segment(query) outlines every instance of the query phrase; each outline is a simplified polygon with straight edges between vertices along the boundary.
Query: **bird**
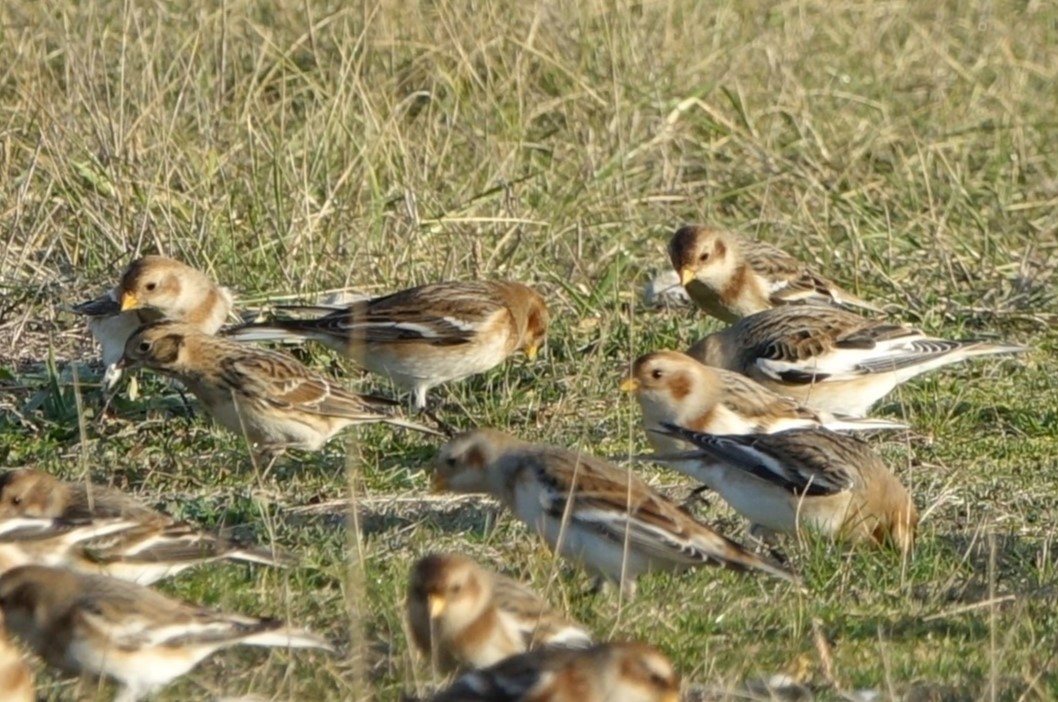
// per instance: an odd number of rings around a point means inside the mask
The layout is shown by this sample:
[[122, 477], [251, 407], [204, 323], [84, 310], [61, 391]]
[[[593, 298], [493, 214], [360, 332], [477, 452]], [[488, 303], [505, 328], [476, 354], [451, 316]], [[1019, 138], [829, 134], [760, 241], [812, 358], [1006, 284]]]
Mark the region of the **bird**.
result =
[[719, 436], [697, 432], [664, 422], [661, 430], [696, 447], [672, 464], [717, 492], [735, 510], [754, 524], [774, 532], [799, 535], [807, 528], [851, 543], [868, 542], [891, 545], [906, 553], [913, 548], [919, 517], [913, 501], [905, 487], [864, 440], [818, 427], [793, 429], [771, 434]]
[[493, 429], [477, 429], [458, 435], [442, 447], [432, 467], [434, 490], [492, 495], [546, 541], [554, 551], [580, 565], [596, 577], [597, 585], [609, 581], [618, 582], [625, 594], [634, 595], [636, 577], [651, 570], [681, 570], [700, 565], [717, 565], [738, 571], [758, 571], [793, 582], [798, 580], [790, 571], [755, 554], [699, 522], [631, 473], [590, 454], [547, 445], [535, 445]]
[[788, 397], [774, 393], [748, 377], [735, 372], [706, 366], [683, 353], [661, 350], [638, 357], [620, 387], [624, 391], [634, 393], [642, 412], [648, 440], [657, 453], [686, 450], [687, 444], [666, 434], [648, 431], [666, 422], [699, 432], [713, 434], [748, 434], [771, 433], [799, 427], [821, 426], [834, 430], [905, 429], [906, 425], [889, 420], [844, 416], [809, 408]]
[[129, 340], [121, 364], [125, 367], [145, 367], [181, 381], [201, 402], [209, 414], [222, 426], [249, 439], [252, 444], [266, 452], [277, 453], [291, 447], [312, 451], [320, 449], [330, 438], [349, 425], [379, 422], [436, 435], [439, 431], [398, 416], [399, 403], [385, 398], [354, 393], [284, 354], [239, 343], [230, 339], [204, 334], [192, 326], [164, 320], [143, 325]]
[[2, 615], [0, 615], [0, 698], [7, 702], [35, 702], [36, 699], [33, 674], [19, 651], [8, 638]]
[[235, 560], [280, 567], [291, 566], [296, 560], [284, 551], [249, 545], [212, 532], [205, 532], [146, 506], [117, 489], [83, 482], [67, 482], [45, 472], [32, 469], [19, 469], [0, 474], [0, 524], [11, 518], [52, 519], [70, 523], [112, 520], [127, 520], [128, 527], [78, 542], [80, 548], [68, 550], [66, 558], [58, 562], [80, 571], [101, 573], [147, 585], [177, 574], [188, 568], [220, 560]]
[[136, 523], [124, 518], [100, 519], [81, 519], [77, 520], [13, 517], [0, 520], [0, 573], [20, 566], [35, 563], [58, 566], [77, 560], [84, 556], [83, 545], [87, 542], [135, 527]]
[[449, 281], [418, 286], [381, 297], [360, 301], [313, 319], [278, 319], [270, 322], [245, 324], [226, 331], [227, 336], [243, 341], [289, 340], [300, 338], [315, 340], [351, 359], [371, 372], [391, 379], [397, 386], [412, 392], [414, 408], [425, 409], [429, 390], [438, 385], [488, 371], [520, 349], [533, 361], [547, 333], [549, 314], [544, 298], [533, 288], [516, 282], [492, 281]]
[[71, 312], [88, 317], [89, 330], [100, 345], [103, 364], [106, 369], [105, 384], [110, 388], [120, 377], [121, 371], [115, 367], [123, 354], [127, 340], [141, 324], [162, 319], [181, 321], [207, 334], [215, 334], [226, 321], [233, 307], [233, 296], [230, 290], [217, 284], [201, 271], [171, 258], [155, 255], [148, 255], [132, 261], [122, 274], [117, 286], [97, 298], [72, 306]]
[[513, 579], [485, 568], [467, 556], [454, 553], [433, 553], [420, 558], [411, 568], [406, 603], [406, 616], [413, 642], [424, 655], [435, 657], [442, 670], [449, 671], [462, 667], [484, 668], [512, 655], [543, 646], [587, 647], [593, 644], [591, 634], [554, 610], [529, 587]]
[[888, 321], [872, 320], [836, 307], [805, 305], [780, 307], [754, 314], [727, 328], [704, 337], [687, 351], [688, 355], [706, 365], [742, 373], [773, 391], [793, 398], [814, 409], [857, 417], [865, 416], [873, 404], [900, 384], [922, 373], [976, 356], [1022, 352], [1028, 350], [1022, 346], [974, 339], [948, 340], [932, 337], [913, 327]]
[[813, 271], [793, 256], [772, 245], [709, 226], [688, 225], [679, 228], [671, 238], [668, 247], [670, 260], [689, 296], [702, 310], [726, 323], [733, 323], [744, 317], [779, 306], [800, 303], [851, 305], [879, 312], [877, 307], [849, 293]]
[[135, 702], [190, 671], [199, 662], [219, 649], [241, 644], [285, 648], [314, 648], [331, 652], [335, 650], [326, 640], [305, 630], [288, 627], [281, 620], [222, 613], [172, 599], [143, 586], [105, 576], [78, 573], [64, 569], [28, 564], [0, 575], [0, 607], [10, 630], [50, 665], [70, 674], [96, 674], [112, 679], [121, 687], [114, 702]]
[[430, 698], [429, 702], [679, 702], [680, 679], [669, 659], [653, 646], [637, 642], [610, 642], [582, 650], [554, 648], [540, 649], [510, 657], [488, 668], [468, 673], [454, 682], [450, 687]]

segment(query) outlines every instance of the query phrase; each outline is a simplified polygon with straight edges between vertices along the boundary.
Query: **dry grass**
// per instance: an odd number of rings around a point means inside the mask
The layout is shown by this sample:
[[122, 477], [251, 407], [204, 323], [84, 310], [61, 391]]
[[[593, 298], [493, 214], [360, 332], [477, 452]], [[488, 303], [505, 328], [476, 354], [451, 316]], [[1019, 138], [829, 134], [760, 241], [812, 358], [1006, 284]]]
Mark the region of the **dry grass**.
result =
[[[961, 699], [1043, 700], [1057, 698], [1054, 525], [1058, 515], [1058, 383], [1054, 359], [1058, 206], [1057, 149], [1058, 11], [1045, 2], [615, 2], [249, 3], [92, 3], [10, 0], [0, 7], [0, 362], [0, 461], [126, 485], [161, 506], [205, 523], [245, 523], [303, 555], [304, 566], [285, 574], [223, 566], [166, 583], [169, 593], [234, 609], [289, 616], [342, 642], [340, 658], [249, 651], [221, 655], [160, 696], [174, 701], [251, 693], [277, 699], [397, 699], [401, 690], [423, 692], [435, 683], [427, 665], [409, 654], [397, 609], [408, 564], [425, 549], [445, 546], [500, 560], [569, 607], [602, 636], [645, 637], [672, 654], [686, 678], [714, 691], [742, 690], [742, 681], [785, 671], [829, 697], [858, 687]], [[630, 401], [617, 401], [617, 375], [629, 360], [652, 347], [683, 347], [709, 327], [691, 312], [642, 310], [638, 291], [651, 272], [665, 268], [664, 243], [675, 224], [703, 219], [768, 239], [818, 264], [859, 295], [888, 303], [892, 315], [950, 336], [992, 334], [1038, 349], [1018, 361], [980, 363], [936, 374], [898, 392], [879, 411], [911, 422], [914, 433], [879, 446], [929, 515], [913, 562], [877, 553], [845, 555], [822, 544], [796, 554], [813, 594], [804, 598], [783, 585], [712, 573], [650, 578], [632, 604], [584, 596], [586, 580], [559, 567], [509, 519], [477, 502], [408, 502], [427, 488], [419, 467], [433, 452], [420, 438], [378, 429], [355, 433], [350, 482], [344, 446], [288, 462], [266, 477], [252, 471], [242, 444], [200, 420], [183, 420], [157, 398], [165, 389], [142, 377], [146, 397], [121, 406], [123, 421], [97, 421], [87, 335], [58, 305], [100, 292], [135, 253], [161, 252], [203, 267], [238, 290], [244, 302], [342, 287], [385, 290], [446, 278], [503, 276], [537, 283], [551, 300], [556, 327], [543, 361], [516, 363], [447, 391], [447, 420], [458, 426], [499, 425], [522, 435], [612, 455], [642, 448]], [[361, 539], [349, 541], [343, 508], [305, 509], [355, 494]], [[42, 677], [45, 699], [70, 699], [73, 685]], [[742, 525], [715, 509], [707, 514], [737, 532]]]

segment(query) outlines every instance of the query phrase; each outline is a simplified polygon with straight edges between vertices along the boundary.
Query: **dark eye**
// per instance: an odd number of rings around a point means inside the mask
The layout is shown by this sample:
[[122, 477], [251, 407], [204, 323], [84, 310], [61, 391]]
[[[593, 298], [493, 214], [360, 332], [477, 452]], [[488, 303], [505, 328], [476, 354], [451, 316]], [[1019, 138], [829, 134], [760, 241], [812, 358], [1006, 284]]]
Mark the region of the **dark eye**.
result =
[[153, 282], [152, 282], [145, 284], [145, 289], [148, 291], [154, 291], [157, 287], [157, 283]]
[[144, 353], [148, 352], [150, 349], [150, 343], [145, 341], [144, 341], [139, 344], [138, 349], [139, 352]]
[[652, 378], [656, 380], [660, 380], [663, 376], [663, 372], [659, 369], [655, 369], [651, 374]]
[[13, 505], [17, 505], [21, 504], [22, 500], [23, 499], [19, 496], [14, 496], [12, 499], [12, 503]]
[[699, 256], [698, 261], [703, 263], [709, 261], [707, 260], [711, 257], [709, 252], [704, 252]]
[[462, 588], [462, 584], [458, 583], [451, 585], [450, 591], [454, 594], [457, 594], [461, 592]]
[[453, 469], [456, 465], [456, 458], [451, 456], [447, 458], [445, 462], [448, 467], [453, 467]]
[[668, 680], [663, 676], [659, 674], [655, 673], [650, 675], [651, 682], [655, 687], [660, 688], [664, 688], [668, 686]]

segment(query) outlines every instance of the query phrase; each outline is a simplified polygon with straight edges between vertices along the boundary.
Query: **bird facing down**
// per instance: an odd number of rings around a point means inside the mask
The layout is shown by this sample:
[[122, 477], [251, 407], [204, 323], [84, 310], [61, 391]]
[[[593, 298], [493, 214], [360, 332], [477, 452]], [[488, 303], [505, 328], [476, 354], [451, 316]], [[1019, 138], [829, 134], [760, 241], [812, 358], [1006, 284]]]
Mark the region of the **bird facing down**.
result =
[[431, 698], [430, 702], [679, 702], [680, 679], [668, 658], [654, 647], [636, 642], [603, 643], [584, 650], [554, 648], [537, 650], [510, 657], [486, 669], [468, 673], [450, 687]]
[[123, 355], [128, 338], [143, 324], [161, 319], [168, 319], [183, 322], [206, 334], [215, 334], [224, 323], [232, 309], [233, 297], [228, 289], [218, 285], [203, 273], [178, 261], [162, 256], [150, 255], [135, 260], [126, 268], [117, 286], [100, 297], [72, 307], [72, 312], [89, 317], [89, 330], [101, 346], [103, 363], [107, 370], [106, 382], [111, 385], [121, 376], [115, 366]]
[[6, 702], [34, 702], [36, 698], [33, 674], [19, 651], [8, 638], [4, 625], [2, 616], [0, 616], [0, 698]]
[[891, 544], [906, 553], [913, 547], [919, 516], [910, 494], [862, 439], [820, 428], [795, 429], [768, 435], [722, 436], [703, 434], [668, 424], [662, 430], [696, 446], [694, 451], [681, 455], [672, 465], [712, 488], [735, 510], [755, 524], [776, 532], [798, 535], [807, 528], [829, 536], [855, 542], [872, 541], [879, 544]]
[[287, 648], [317, 648], [333, 652], [329, 643], [314, 634], [285, 626], [281, 621], [221, 613], [171, 599], [142, 586], [104, 576], [80, 574], [63, 569], [32, 565], [16, 568], [0, 576], [0, 607], [10, 629], [47, 663], [68, 673], [101, 675], [112, 679], [122, 687], [114, 702], [135, 702], [185, 673], [215, 651], [239, 644]]
[[812, 408], [859, 417], [866, 415], [873, 404], [900, 384], [920, 374], [976, 356], [1026, 351], [1025, 347], [977, 340], [947, 340], [931, 337], [910, 326], [867, 319], [839, 308], [807, 305], [780, 307], [755, 314], [721, 331], [709, 335], [697, 342], [687, 353], [701, 363], [745, 374], [772, 391], [791, 397]]
[[668, 435], [651, 431], [666, 422], [698, 432], [713, 434], [747, 434], [774, 433], [787, 429], [820, 426], [835, 430], [902, 429], [905, 425], [887, 420], [843, 416], [809, 408], [790, 398], [776, 394], [746, 376], [731, 371], [705, 366], [685, 354], [671, 351], [656, 351], [642, 356], [635, 361], [630, 374], [620, 385], [623, 390], [634, 393], [643, 414], [643, 420], [649, 442], [658, 453], [686, 450], [687, 444]]
[[690, 225], [677, 230], [667, 246], [673, 267], [692, 300], [707, 313], [727, 323], [732, 323], [744, 317], [775, 307], [796, 303], [851, 305], [878, 311], [873, 305], [849, 293], [816, 273], [792, 256], [769, 244], [710, 227]]
[[142, 326], [129, 340], [121, 363], [127, 366], [142, 366], [180, 380], [201, 402], [218, 423], [265, 450], [280, 451], [286, 448], [316, 450], [348, 425], [380, 422], [436, 435], [436, 430], [400, 417], [398, 403], [387, 399], [351, 392], [287, 355], [204, 334], [192, 327], [177, 322], [161, 321]]
[[438, 385], [488, 371], [520, 349], [533, 361], [546, 335], [549, 317], [545, 301], [535, 289], [518, 283], [494, 281], [469, 281], [428, 284], [372, 299], [357, 302], [316, 319], [290, 319], [244, 325], [225, 332], [240, 341], [287, 340], [300, 337], [315, 340], [348, 357], [371, 372], [390, 378], [396, 385], [412, 391], [417, 410], [425, 407], [428, 390]]
[[590, 634], [552, 609], [531, 589], [519, 582], [484, 568], [468, 557], [457, 554], [431, 554], [417, 561], [411, 571], [406, 606], [407, 619], [414, 643], [423, 654], [435, 658], [443, 670], [448, 671], [461, 667], [484, 668], [512, 655], [543, 646], [587, 647], [593, 643]]
[[631, 473], [591, 455], [548, 445], [534, 445], [493, 429], [478, 429], [455, 437], [441, 448], [433, 468], [435, 489], [463, 493], [485, 493], [494, 497], [537, 533], [559, 554], [572, 560], [596, 576], [620, 583], [625, 592], [632, 594], [637, 576], [651, 570], [681, 570], [710, 563], [741, 571], [756, 570], [794, 582], [795, 578], [789, 571], [754, 554], [696, 520]]

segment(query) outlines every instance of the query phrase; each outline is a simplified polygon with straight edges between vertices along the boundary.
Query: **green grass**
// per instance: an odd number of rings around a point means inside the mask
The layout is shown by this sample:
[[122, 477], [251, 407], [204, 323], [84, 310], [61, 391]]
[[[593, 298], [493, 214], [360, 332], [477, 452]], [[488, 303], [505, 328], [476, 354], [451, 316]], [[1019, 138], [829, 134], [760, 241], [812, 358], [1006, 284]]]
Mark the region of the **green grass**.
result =
[[[399, 608], [409, 563], [428, 549], [453, 548], [508, 565], [604, 637], [643, 637], [670, 653], [686, 679], [720, 697], [751, 679], [789, 672], [828, 698], [859, 688], [915, 693], [908, 699], [1044, 700], [1058, 698], [1058, 583], [1053, 526], [1058, 518], [1057, 284], [1058, 232], [1058, 11], [1048, 2], [746, 2], [358, 3], [90, 3], [8, 0], [0, 15], [0, 462], [126, 486], [150, 502], [204, 524], [243, 524], [301, 555], [302, 566], [287, 572], [227, 566], [197, 571], [162, 585], [168, 593], [234, 610], [286, 616], [340, 642], [342, 656], [232, 651], [220, 654], [159, 696], [169, 701], [255, 693], [268, 699], [398, 699], [401, 691], [426, 692], [437, 680], [407, 648]], [[243, 443], [198, 419], [184, 419], [163, 386], [142, 375], [140, 397], [119, 407], [121, 419], [99, 422], [93, 348], [81, 324], [58, 306], [101, 292], [135, 253], [161, 252], [200, 266], [236, 289], [245, 303], [348, 286], [375, 292], [453, 277], [504, 277], [535, 283], [548, 297], [555, 325], [544, 356], [532, 366], [520, 360], [441, 392], [454, 426], [495, 425], [526, 437], [614, 455], [645, 449], [634, 406], [615, 387], [630, 359], [652, 348], [683, 348], [713, 326], [691, 311], [650, 311], [640, 301], [641, 284], [668, 265], [663, 250], [675, 225], [705, 220], [778, 243], [899, 318], [946, 336], [991, 335], [1035, 348], [1015, 360], [983, 360], [921, 378], [881, 403], [879, 413], [911, 422], [911, 436], [877, 442], [926, 515], [913, 560], [871, 551], [849, 554], [825, 544], [789, 550], [810, 587], [807, 597], [782, 584], [716, 572], [646, 578], [634, 602], [585, 595], [588, 579], [555, 563], [520, 525], [481, 502], [430, 500], [422, 469], [435, 447], [418, 436], [370, 427], [313, 455], [295, 456], [264, 477], [252, 468]], [[74, 684], [40, 672], [42, 699], [71, 699]], [[702, 513], [741, 537], [740, 522], [715, 508]], [[353, 496], [361, 540], [344, 528]], [[681, 481], [648, 468], [646, 475], [667, 488]], [[381, 388], [343, 364], [352, 385]]]

